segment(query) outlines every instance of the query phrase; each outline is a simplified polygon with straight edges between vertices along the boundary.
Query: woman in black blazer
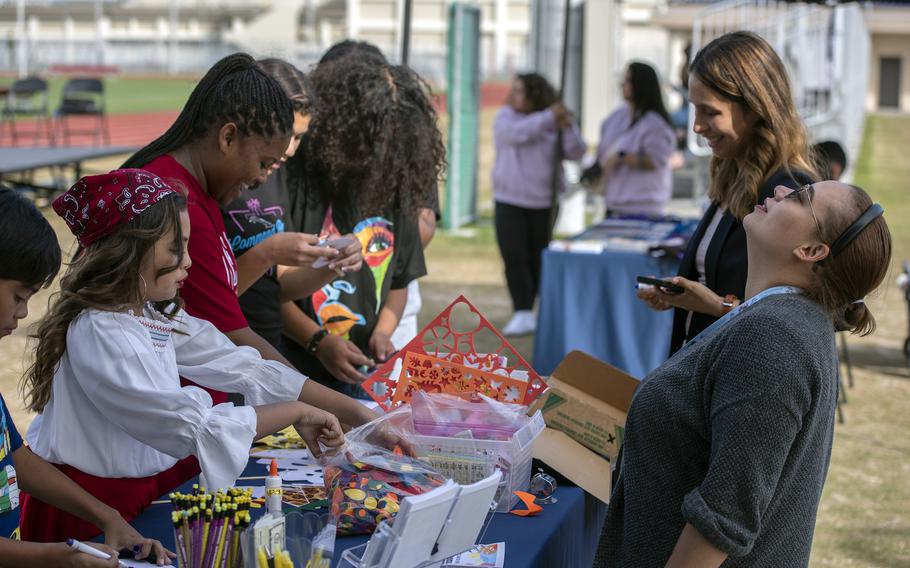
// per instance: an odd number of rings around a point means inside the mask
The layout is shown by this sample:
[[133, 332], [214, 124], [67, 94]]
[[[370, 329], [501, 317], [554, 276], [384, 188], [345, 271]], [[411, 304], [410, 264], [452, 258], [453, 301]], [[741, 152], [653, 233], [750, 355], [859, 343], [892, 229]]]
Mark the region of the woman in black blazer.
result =
[[689, 244], [678, 273], [671, 281], [684, 288], [684, 292], [675, 295], [659, 289], [641, 290], [638, 295], [651, 307], [658, 310], [675, 308], [671, 354], [737, 304], [744, 296], [747, 271], [746, 237], [741, 223], [742, 218], [773, 195], [775, 187], [782, 185], [794, 189], [817, 179], [810, 157], [805, 128], [796, 111], [786, 70], [779, 57], [765, 40], [750, 32], [734, 32], [715, 39], [699, 52], [690, 66], [689, 92], [695, 115], [693, 130], [706, 139], [713, 152], [710, 168], [709, 207]]

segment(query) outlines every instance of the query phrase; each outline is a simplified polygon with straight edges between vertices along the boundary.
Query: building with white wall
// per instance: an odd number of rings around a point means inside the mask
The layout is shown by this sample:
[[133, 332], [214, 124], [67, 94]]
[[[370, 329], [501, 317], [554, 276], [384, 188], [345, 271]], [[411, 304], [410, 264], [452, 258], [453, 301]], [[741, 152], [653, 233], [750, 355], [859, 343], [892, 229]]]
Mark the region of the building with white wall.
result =
[[[310, 35], [317, 37], [322, 45], [328, 45], [345, 37], [355, 38], [375, 43], [393, 60], [399, 59], [402, 40], [404, 0], [330, 0], [317, 9]], [[479, 0], [476, 4], [481, 8], [481, 70], [485, 77], [505, 77], [516, 71], [528, 68], [528, 41], [532, 0]], [[420, 71], [439, 81], [444, 75], [450, 0], [414, 0], [412, 5], [411, 34], [411, 64]]]
[[110, 65], [126, 70], [144, 71], [197, 72], [205, 69], [231, 49], [232, 36], [242, 34], [248, 24], [270, 9], [274, 0], [27, 0], [0, 0], [0, 66], [23, 74], [43, 71], [55, 65]]
[[[866, 102], [867, 111], [888, 110], [910, 112], [910, 1], [884, 1], [863, 3], [866, 26], [869, 32], [871, 44]], [[670, 41], [679, 45], [691, 37], [694, 21], [709, 2], [669, 0], [662, 3], [662, 7], [654, 13], [650, 25], [666, 29]]]
[[872, 40], [872, 50], [866, 104], [868, 110], [894, 110], [902, 112], [910, 112], [910, 2], [883, 2], [876, 3], [867, 20]]
[[[0, 71], [41, 72], [54, 65], [112, 65], [127, 71], [200, 73], [225, 53], [242, 48], [258, 55], [278, 55], [306, 66], [330, 45], [348, 36], [374, 42], [395, 61], [400, 48], [404, 0], [0, 0]], [[571, 0], [579, 9], [584, 46], [579, 45], [578, 73], [582, 78], [579, 97], [585, 116], [600, 116], [619, 103], [617, 83], [625, 63], [634, 59], [652, 63], [668, 85], [677, 85], [683, 47], [691, 40], [693, 24], [709, 2], [685, 0]], [[561, 28], [553, 28], [553, 18], [560, 19], [561, 4], [555, 0], [477, 0], [482, 11], [481, 68], [484, 77], [503, 79], [516, 71], [546, 65], [534, 57], [534, 26], [541, 28], [543, 51], [558, 59]], [[910, 1], [870, 3], [866, 12], [871, 41], [866, 109], [910, 112]], [[444, 75], [448, 7], [452, 0], [413, 0], [411, 64], [434, 81], [442, 82]], [[675, 107], [679, 100], [668, 88], [669, 107]], [[545, 14], [545, 21], [535, 23], [535, 12]], [[555, 9], [540, 9], [540, 5], [555, 5]]]
[[[0, 64], [10, 70], [41, 71], [53, 65], [113, 65], [125, 70], [201, 72], [223, 54], [239, 48], [260, 55], [278, 55], [306, 65], [328, 46], [347, 37], [374, 42], [393, 60], [399, 59], [404, 0], [27, 0], [0, 0]], [[485, 77], [502, 77], [527, 68], [532, 0], [479, 0], [482, 13], [481, 40], [481, 68]], [[412, 6], [412, 65], [435, 80], [443, 80], [445, 66], [447, 23], [450, 0], [415, 0]]]

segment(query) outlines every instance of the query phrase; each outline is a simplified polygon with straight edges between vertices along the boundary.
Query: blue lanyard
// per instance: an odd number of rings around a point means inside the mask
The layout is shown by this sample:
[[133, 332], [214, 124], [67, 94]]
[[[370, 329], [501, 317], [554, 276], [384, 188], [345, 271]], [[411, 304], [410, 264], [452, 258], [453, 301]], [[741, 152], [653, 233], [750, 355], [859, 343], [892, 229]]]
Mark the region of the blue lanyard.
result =
[[804, 291], [799, 288], [791, 286], [776, 286], [767, 289], [759, 293], [745, 301], [713, 323], [685, 344], [676, 354], [677, 355], [689, 349], [696, 344], [704, 341], [715, 335], [730, 323], [734, 318], [753, 305], [763, 299], [774, 295], [783, 294], [800, 294]]

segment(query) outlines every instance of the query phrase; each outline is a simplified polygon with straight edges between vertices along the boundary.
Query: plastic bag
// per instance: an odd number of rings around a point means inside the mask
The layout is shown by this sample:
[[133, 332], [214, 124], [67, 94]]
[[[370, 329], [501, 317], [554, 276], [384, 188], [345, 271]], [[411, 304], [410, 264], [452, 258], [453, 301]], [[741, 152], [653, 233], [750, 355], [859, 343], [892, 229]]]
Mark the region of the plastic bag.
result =
[[381, 520], [393, 520], [404, 497], [425, 493], [443, 484], [447, 479], [424, 462], [404, 454], [409, 450], [409, 441], [413, 434], [410, 407], [404, 407], [349, 432], [346, 445], [338, 452], [323, 459], [325, 484], [330, 504], [330, 514], [336, 525], [338, 535], [371, 534]]
[[479, 440], [493, 440], [502, 441], [509, 440], [515, 432], [527, 424], [530, 419], [526, 414], [526, 406], [501, 402], [479, 394], [480, 402], [473, 402], [451, 395], [418, 391], [414, 394], [411, 404], [413, 429], [416, 433], [425, 436], [452, 437], [468, 437]]

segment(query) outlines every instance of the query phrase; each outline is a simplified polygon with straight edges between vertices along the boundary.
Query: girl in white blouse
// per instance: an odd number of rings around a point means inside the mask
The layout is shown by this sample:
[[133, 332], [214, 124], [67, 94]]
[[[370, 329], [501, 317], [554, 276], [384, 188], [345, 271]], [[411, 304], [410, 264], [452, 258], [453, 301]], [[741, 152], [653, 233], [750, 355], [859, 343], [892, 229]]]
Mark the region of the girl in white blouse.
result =
[[[253, 440], [293, 424], [314, 454], [320, 454], [320, 445], [339, 446], [344, 438], [336, 416], [298, 401], [306, 377], [280, 363], [262, 359], [254, 349], [236, 346], [208, 322], [191, 317], [181, 309], [178, 291], [191, 263], [186, 247], [191, 233], [185, 198], [156, 176], [140, 170], [118, 170], [105, 175], [85, 177], [53, 203], [79, 241], [80, 250], [61, 281], [61, 290], [39, 327], [36, 360], [23, 381], [29, 408], [39, 413], [26, 435], [33, 451], [54, 464], [88, 491], [132, 520], [149, 503], [202, 470], [206, 484], [212, 489], [232, 486], [247, 462]], [[34, 498], [22, 502], [22, 539], [45, 541], [67, 537], [90, 538], [95, 528]], [[211, 397], [199, 387], [180, 387], [181, 375], [203, 385], [243, 393], [248, 406], [212, 405]]]

